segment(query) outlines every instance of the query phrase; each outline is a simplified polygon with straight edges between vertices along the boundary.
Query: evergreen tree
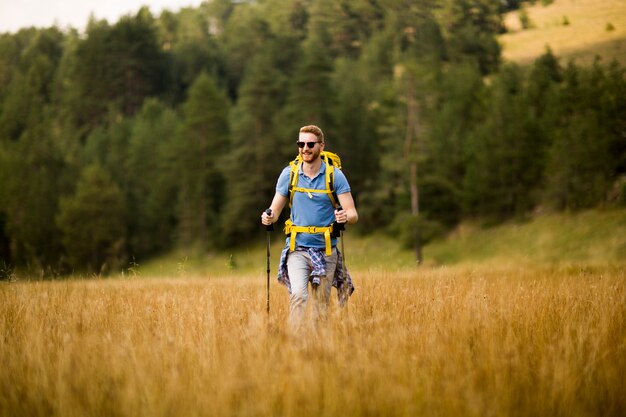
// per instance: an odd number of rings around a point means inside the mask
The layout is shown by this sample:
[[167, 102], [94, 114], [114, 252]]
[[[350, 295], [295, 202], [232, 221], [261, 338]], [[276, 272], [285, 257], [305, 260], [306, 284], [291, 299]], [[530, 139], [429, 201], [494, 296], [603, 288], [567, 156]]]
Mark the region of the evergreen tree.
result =
[[62, 233], [62, 240], [69, 266], [80, 270], [86, 265], [89, 272], [100, 273], [114, 270], [122, 266], [125, 259], [126, 229], [126, 208], [121, 190], [114, 182], [108, 172], [98, 164], [87, 166], [82, 173], [73, 195], [61, 199], [56, 222]]
[[543, 149], [542, 138], [536, 123], [528, 117], [524, 85], [524, 74], [518, 66], [509, 65], [502, 68], [498, 76], [494, 79], [487, 105], [490, 110], [485, 119], [470, 135], [468, 142], [467, 172], [464, 183], [464, 194], [467, 213], [498, 220], [514, 216], [522, 215], [535, 206], [543, 171]]
[[24, 42], [25, 48], [15, 59], [13, 69], [0, 116], [0, 144], [3, 148], [3, 173], [0, 177], [0, 187], [3, 191], [0, 197], [0, 217], [3, 222], [0, 240], [10, 243], [10, 255], [14, 263], [42, 270], [49, 265], [55, 264], [55, 258], [58, 253], [59, 241], [54, 237], [58, 234], [53, 221], [60, 191], [59, 187], [64, 168], [63, 158], [54, 142], [51, 99], [52, 83], [58, 61], [61, 55], [63, 36], [56, 28], [39, 31], [28, 31], [19, 33], [16, 38], [19, 43]]
[[[170, 104], [177, 105], [184, 101], [187, 91], [200, 73], [205, 72], [217, 78], [225, 78], [224, 59], [216, 38], [218, 31], [215, 14], [224, 12], [212, 11], [217, 5], [212, 2], [196, 8], [184, 8], [176, 13], [167, 11], [163, 12], [156, 23], [162, 47], [169, 59], [168, 65], [169, 75], [166, 86], [164, 86], [166, 97]], [[218, 85], [226, 85], [226, 80], [219, 80]]]
[[496, 37], [502, 30], [503, 26], [498, 3], [492, 0], [442, 0], [443, 12], [439, 14], [445, 31], [448, 59], [452, 61], [468, 61], [476, 62], [484, 75], [495, 71], [499, 66], [501, 48]]
[[387, 25], [398, 28], [393, 42], [394, 52], [394, 62], [393, 87], [389, 117], [381, 123], [385, 129], [383, 145], [388, 153], [385, 157], [388, 161], [382, 165], [390, 170], [392, 181], [397, 184], [395, 203], [399, 210], [395, 214], [393, 228], [406, 236], [405, 241], [412, 243], [418, 264], [422, 262], [422, 247], [425, 237], [423, 230], [427, 221], [421, 212], [419, 183], [423, 174], [424, 164], [427, 157], [427, 137], [431, 128], [428, 118], [429, 108], [435, 97], [434, 87], [440, 71], [443, 53], [442, 46], [442, 37], [434, 17], [434, 4], [429, 1], [407, 9], [411, 13], [395, 13], [390, 15]]
[[[337, 92], [337, 107], [335, 111], [337, 123], [337, 148], [345, 160], [346, 172], [349, 176], [360, 214], [359, 226], [366, 230], [376, 230], [386, 227], [395, 214], [395, 191], [397, 187], [396, 175], [397, 164], [387, 157], [385, 151], [396, 134], [391, 132], [397, 125], [395, 119], [397, 102], [393, 74], [395, 54], [391, 46], [396, 33], [395, 27], [387, 27], [382, 31], [374, 34], [363, 46], [363, 51], [356, 63], [339, 61], [333, 76], [334, 88]], [[354, 155], [352, 147], [358, 148]]]
[[177, 145], [179, 161], [179, 194], [178, 209], [180, 242], [186, 244], [197, 242], [214, 244], [219, 242], [219, 218], [224, 202], [224, 176], [220, 168], [221, 158], [228, 152], [228, 110], [229, 106], [226, 96], [216, 85], [215, 81], [204, 72], [197, 79], [189, 90], [189, 96], [183, 107], [183, 119]]
[[5, 154], [2, 169], [4, 175], [0, 175], [2, 194], [0, 198], [0, 217], [4, 217], [6, 238], [10, 241], [10, 250], [12, 261], [19, 265], [27, 265], [36, 270], [44, 270], [48, 266], [58, 266], [57, 260], [60, 247], [60, 243], [57, 238], [58, 234], [54, 221], [60, 193], [60, 181], [64, 168], [62, 159], [47, 133], [50, 124], [43, 124], [29, 128], [21, 137], [19, 142], [4, 145]]
[[331, 138], [334, 125], [332, 113], [334, 94], [331, 88], [332, 61], [326, 52], [324, 46], [326, 35], [323, 31], [319, 33], [312, 33], [310, 38], [304, 42], [301, 59], [296, 66], [295, 71], [288, 86], [288, 98], [281, 116], [282, 135], [287, 136], [292, 132], [295, 126], [299, 127], [310, 124], [319, 125]]
[[607, 77], [605, 70], [597, 63], [590, 69], [582, 69], [571, 62], [565, 71], [560, 106], [562, 110], [559, 123], [555, 127], [552, 145], [546, 170], [547, 179], [546, 200], [557, 209], [574, 209], [587, 208], [604, 202], [611, 187], [624, 169], [620, 165], [624, 159], [623, 130], [624, 123], [617, 114], [626, 107], [624, 98], [619, 94], [626, 91], [623, 71], [621, 77]]
[[158, 43], [154, 20], [147, 8], [142, 8], [134, 17], [126, 16], [111, 27], [106, 22], [91, 22], [87, 29], [87, 37], [77, 45], [76, 58], [73, 74], [79, 94], [72, 104], [72, 110], [76, 115], [75, 119], [79, 126], [84, 126], [90, 129], [102, 123], [108, 116], [111, 104], [125, 115], [133, 115], [141, 106], [145, 98], [159, 94], [164, 88], [162, 84], [166, 73], [165, 58]]
[[132, 119], [123, 117], [115, 107], [110, 107], [105, 124], [101, 127], [93, 129], [87, 138], [81, 152], [80, 159], [76, 164], [83, 168], [92, 164], [99, 164], [112, 176], [115, 183], [123, 190], [128, 190], [129, 175], [126, 170], [132, 125]]
[[296, 152], [295, 143], [299, 125], [294, 125], [292, 135], [281, 136], [275, 119], [284, 100], [285, 83], [280, 73], [274, 68], [271, 56], [260, 51], [251, 62], [242, 85], [240, 95], [231, 117], [232, 147], [224, 162], [226, 177], [226, 204], [222, 217], [222, 233], [225, 245], [232, 245], [240, 242], [242, 237], [250, 236], [260, 230], [258, 216], [271, 199], [275, 191], [275, 182], [282, 169]]
[[271, 35], [270, 26], [261, 13], [262, 4], [255, 2], [244, 2], [236, 5], [226, 24], [225, 28], [220, 38], [223, 47], [229, 95], [234, 98], [238, 96], [243, 78], [256, 53], [264, 48]]
[[[556, 57], [549, 48], [545, 53], [536, 60], [530, 70], [526, 87], [527, 107], [527, 118], [538, 125], [538, 133], [541, 137], [538, 140], [542, 147], [542, 154], [549, 147], [552, 139], [552, 131], [557, 124], [560, 116], [561, 107], [558, 99], [560, 86], [563, 79], [562, 73], [563, 71]], [[543, 162], [545, 165], [545, 156], [542, 156]]]
[[133, 122], [125, 168], [128, 178], [127, 203], [129, 215], [129, 253], [138, 259], [168, 249], [172, 247], [177, 215], [176, 208], [179, 184], [178, 160], [176, 159], [177, 133], [180, 122], [178, 117], [174, 112], [155, 99], [148, 99]]
[[0, 140], [5, 139], [18, 140], [21, 134], [31, 126], [35, 126], [43, 120], [44, 114], [44, 106], [51, 102], [52, 85], [57, 65], [62, 53], [63, 36], [56, 28], [37, 32], [29, 33], [28, 43], [20, 55], [10, 75], [10, 81], [2, 95], [6, 94], [1, 107], [0, 120]]
[[334, 59], [341, 58], [358, 58], [365, 43], [374, 34], [383, 29], [386, 10], [390, 7], [381, 1], [357, 0], [318, 0], [311, 2], [309, 9], [309, 37], [312, 31], [318, 31], [323, 27], [327, 32], [327, 37], [324, 46], [325, 52]]
[[448, 66], [439, 81], [436, 88], [438, 93], [434, 104], [434, 108], [429, 117], [432, 122], [432, 128], [426, 144], [428, 157], [425, 163], [423, 176], [420, 181], [423, 198], [423, 211], [430, 217], [448, 226], [454, 225], [461, 219], [462, 213], [461, 197], [463, 192], [463, 183], [466, 173], [466, 159], [468, 134], [482, 122], [488, 110], [484, 101], [485, 89], [481, 75], [476, 65], [469, 63], [461, 63]]
[[352, 190], [353, 197], [358, 201], [361, 190], [364, 190], [367, 184], [372, 182], [372, 172], [378, 172], [380, 165], [378, 147], [379, 138], [376, 129], [376, 113], [371, 110], [370, 106], [374, 93], [365, 81], [365, 77], [357, 61], [347, 59], [338, 61], [333, 77], [332, 88], [336, 96], [332, 113], [336, 122], [336, 127], [330, 132], [329, 149], [338, 153], [342, 158], [343, 169], [349, 180]]
[[[626, 119], [622, 115], [626, 114], [626, 70], [614, 59], [606, 70], [606, 76], [603, 83], [603, 93], [600, 99], [600, 107], [601, 123], [608, 127], [610, 138], [609, 151], [613, 158], [612, 162], [614, 169], [614, 175], [618, 182], [621, 175], [622, 179], [626, 173], [626, 140], [624, 140], [624, 132], [626, 132]], [[622, 190], [624, 194], [622, 198], [626, 201], [626, 190]], [[596, 62], [596, 67], [600, 64]]]

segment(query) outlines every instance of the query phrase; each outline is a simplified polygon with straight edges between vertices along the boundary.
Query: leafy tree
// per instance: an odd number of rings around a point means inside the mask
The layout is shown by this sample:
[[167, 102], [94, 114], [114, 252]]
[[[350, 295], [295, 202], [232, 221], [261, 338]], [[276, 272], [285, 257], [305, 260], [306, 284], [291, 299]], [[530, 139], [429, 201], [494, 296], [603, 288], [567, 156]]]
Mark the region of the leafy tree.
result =
[[96, 163], [84, 169], [78, 182], [74, 193], [70, 196], [61, 199], [56, 222], [62, 233], [62, 242], [66, 253], [68, 265], [77, 269], [82, 269], [85, 265], [90, 272], [100, 273], [116, 269], [123, 264], [125, 256], [126, 234], [126, 209], [122, 192], [105, 169]]

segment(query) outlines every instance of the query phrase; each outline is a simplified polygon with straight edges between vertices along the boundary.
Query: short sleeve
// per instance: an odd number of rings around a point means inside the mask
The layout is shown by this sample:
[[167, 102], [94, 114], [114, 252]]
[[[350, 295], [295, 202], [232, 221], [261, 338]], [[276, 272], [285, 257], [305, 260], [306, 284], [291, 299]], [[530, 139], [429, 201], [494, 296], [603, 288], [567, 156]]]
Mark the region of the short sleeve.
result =
[[276, 186], [276, 192], [285, 197], [289, 196], [289, 185], [290, 169], [290, 165], [284, 168], [279, 177]]
[[346, 177], [340, 169], [335, 168], [334, 188], [337, 195], [347, 193], [351, 191], [349, 184]]

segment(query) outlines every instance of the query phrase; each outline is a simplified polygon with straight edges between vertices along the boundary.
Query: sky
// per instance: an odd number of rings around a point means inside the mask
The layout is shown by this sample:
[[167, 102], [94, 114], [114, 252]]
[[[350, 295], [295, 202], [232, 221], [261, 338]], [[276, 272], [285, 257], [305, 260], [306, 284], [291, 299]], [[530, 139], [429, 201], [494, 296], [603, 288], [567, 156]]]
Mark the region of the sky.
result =
[[201, 4], [203, 0], [0, 0], [0, 33], [9, 32], [15, 32], [24, 27], [34, 26], [39, 27], [48, 27], [56, 24], [62, 29], [70, 26], [80, 30], [84, 29], [92, 13], [98, 19], [106, 19], [110, 23], [115, 23], [122, 15], [135, 14], [141, 6], [147, 5], [153, 14], [158, 15], [164, 8], [175, 12], [181, 8], [191, 6], [195, 7]]

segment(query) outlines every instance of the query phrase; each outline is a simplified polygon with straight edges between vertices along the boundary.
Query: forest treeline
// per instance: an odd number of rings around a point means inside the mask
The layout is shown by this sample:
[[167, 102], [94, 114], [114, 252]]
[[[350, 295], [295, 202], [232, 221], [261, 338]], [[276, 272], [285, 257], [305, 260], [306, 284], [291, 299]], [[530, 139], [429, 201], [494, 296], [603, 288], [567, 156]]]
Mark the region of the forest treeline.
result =
[[53, 27], [0, 35], [0, 268], [26, 267], [52, 274], [80, 271], [116, 270], [132, 262], [180, 247], [222, 248], [236, 245], [262, 233], [259, 214], [270, 202], [280, 170], [298, 153], [294, 143], [300, 126], [315, 123], [324, 129], [328, 149], [340, 154], [358, 206], [361, 232], [388, 231], [411, 245], [419, 237], [421, 244], [470, 217], [495, 222], [527, 215], [537, 209], [572, 210], [626, 202], [626, 80], [620, 64], [600, 61], [589, 67], [562, 62], [548, 50], [528, 68], [502, 62], [497, 35], [503, 31], [502, 11], [518, 3], [489, 0], [270, 0], [248, 1], [214, 0], [199, 6], [153, 16], [146, 7], [113, 23], [92, 19], [83, 32]]

